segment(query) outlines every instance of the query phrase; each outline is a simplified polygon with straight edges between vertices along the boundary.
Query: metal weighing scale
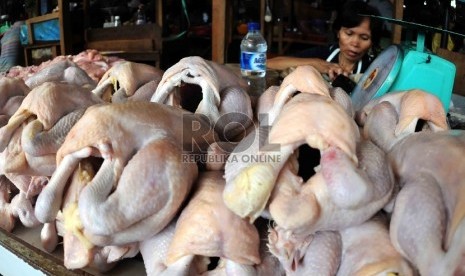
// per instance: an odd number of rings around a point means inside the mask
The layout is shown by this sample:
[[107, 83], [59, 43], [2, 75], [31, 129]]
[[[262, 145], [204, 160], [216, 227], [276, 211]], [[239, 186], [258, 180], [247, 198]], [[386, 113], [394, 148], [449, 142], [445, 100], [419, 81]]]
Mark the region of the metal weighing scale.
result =
[[456, 71], [455, 65], [451, 62], [436, 55], [424, 47], [425, 41], [425, 31], [430, 30], [436, 32], [453, 34], [465, 37], [465, 35], [437, 28], [415, 23], [377, 16], [370, 15], [370, 17], [384, 20], [418, 30], [416, 45], [392, 45], [384, 49], [370, 65], [357, 84], [351, 94], [355, 110], [359, 110], [372, 99], [379, 97], [389, 92], [399, 91], [413, 89], [421, 89], [429, 93], [436, 95], [441, 101], [446, 112], [448, 112], [453, 88]]

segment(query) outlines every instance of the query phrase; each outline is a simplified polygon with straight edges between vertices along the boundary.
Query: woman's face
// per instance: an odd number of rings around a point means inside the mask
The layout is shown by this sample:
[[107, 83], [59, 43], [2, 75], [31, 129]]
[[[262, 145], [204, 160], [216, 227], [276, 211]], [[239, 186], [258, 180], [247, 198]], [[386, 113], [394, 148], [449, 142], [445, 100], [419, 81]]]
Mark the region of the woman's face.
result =
[[356, 62], [362, 58], [367, 52], [370, 48], [372, 44], [371, 35], [370, 24], [370, 20], [367, 18], [365, 18], [360, 25], [352, 28], [341, 27], [338, 33], [338, 36], [340, 51], [344, 58], [352, 62]]

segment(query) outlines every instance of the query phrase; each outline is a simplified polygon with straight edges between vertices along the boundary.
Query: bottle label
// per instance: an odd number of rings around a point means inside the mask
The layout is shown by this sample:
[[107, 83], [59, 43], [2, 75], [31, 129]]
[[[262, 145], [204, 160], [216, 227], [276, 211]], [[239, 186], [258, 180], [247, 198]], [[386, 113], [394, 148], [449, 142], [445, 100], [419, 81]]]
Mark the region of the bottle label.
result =
[[258, 71], [265, 71], [266, 69], [266, 53], [248, 52], [242, 52], [241, 55], [241, 69], [245, 70]]

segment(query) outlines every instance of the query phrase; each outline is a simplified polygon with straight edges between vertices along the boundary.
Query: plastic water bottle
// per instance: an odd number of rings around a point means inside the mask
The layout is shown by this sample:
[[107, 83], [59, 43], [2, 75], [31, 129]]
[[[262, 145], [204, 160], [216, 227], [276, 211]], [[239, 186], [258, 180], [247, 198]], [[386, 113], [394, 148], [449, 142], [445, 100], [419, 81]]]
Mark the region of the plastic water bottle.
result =
[[145, 5], [141, 4], [138, 9], [136, 17], [136, 25], [142, 25], [146, 23], [146, 19], [144, 10], [144, 6]]
[[267, 43], [266, 41], [260, 32], [259, 23], [255, 22], [248, 23], [248, 32], [243, 39], [240, 47], [241, 51], [240, 60], [241, 74], [247, 81], [249, 85], [249, 94], [252, 96], [259, 96], [266, 90], [266, 61]]
[[121, 21], [120, 16], [115, 16], [114, 19], [115, 19], [114, 24], [115, 27], [121, 26]]

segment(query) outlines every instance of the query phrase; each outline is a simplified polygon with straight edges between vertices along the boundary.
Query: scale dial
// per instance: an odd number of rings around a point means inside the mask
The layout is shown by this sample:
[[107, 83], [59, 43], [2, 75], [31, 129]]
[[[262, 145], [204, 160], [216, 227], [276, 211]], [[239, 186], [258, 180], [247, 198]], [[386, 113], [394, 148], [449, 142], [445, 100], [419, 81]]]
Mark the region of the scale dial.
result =
[[374, 61], [370, 65], [357, 84], [352, 93], [351, 97], [355, 111], [359, 110], [372, 99], [383, 95], [388, 92], [399, 72], [403, 61], [403, 52], [400, 46], [396, 45], [391, 45], [382, 51]]

